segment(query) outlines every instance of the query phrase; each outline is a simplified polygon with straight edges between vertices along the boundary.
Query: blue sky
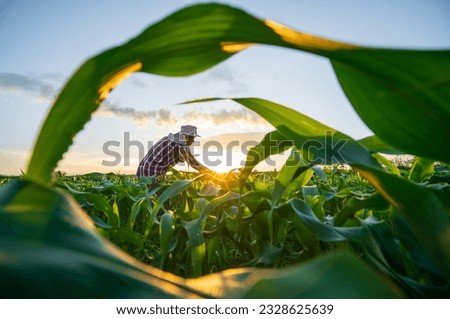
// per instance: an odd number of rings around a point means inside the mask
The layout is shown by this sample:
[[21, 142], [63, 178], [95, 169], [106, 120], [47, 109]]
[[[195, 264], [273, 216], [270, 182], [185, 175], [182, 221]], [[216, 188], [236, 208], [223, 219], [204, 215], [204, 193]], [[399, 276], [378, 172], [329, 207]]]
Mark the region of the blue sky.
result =
[[[227, 102], [219, 102], [203, 105], [179, 106], [174, 105], [190, 99], [214, 96], [245, 97], [261, 97], [289, 106], [355, 138], [361, 138], [371, 134], [354, 112], [344, 96], [326, 59], [295, 51], [265, 46], [254, 46], [208, 71], [186, 78], [170, 78], [138, 73], [125, 80], [112, 94], [77, 138], [58, 168], [69, 173], [83, 173], [91, 171], [133, 173], [139, 160], [138, 147], [130, 147], [130, 159], [124, 162], [124, 141], [126, 137], [144, 145], [169, 133], [178, 131], [180, 125], [191, 124], [198, 126], [202, 144], [211, 139], [225, 144], [232, 140], [256, 140], [272, 129], [265, 121], [245, 109]], [[199, 1], [70, 1], [66, 0], [14, 1], [0, 1], [0, 105], [2, 112], [0, 119], [0, 174], [18, 174], [24, 169], [36, 136], [55, 95], [70, 75], [88, 58], [106, 49], [125, 42], [153, 23], [178, 9]], [[326, 0], [230, 1], [221, 2], [239, 7], [257, 16], [277, 21], [304, 32], [361, 45], [385, 47], [427, 49], [450, 49], [450, 2], [446, 0], [417, 0], [339, 1]], [[103, 151], [107, 141], [118, 141], [121, 147], [111, 149], [122, 157], [115, 166], [104, 166], [105, 161], [110, 162], [114, 159]], [[243, 156], [233, 151], [233, 166], [237, 166]]]

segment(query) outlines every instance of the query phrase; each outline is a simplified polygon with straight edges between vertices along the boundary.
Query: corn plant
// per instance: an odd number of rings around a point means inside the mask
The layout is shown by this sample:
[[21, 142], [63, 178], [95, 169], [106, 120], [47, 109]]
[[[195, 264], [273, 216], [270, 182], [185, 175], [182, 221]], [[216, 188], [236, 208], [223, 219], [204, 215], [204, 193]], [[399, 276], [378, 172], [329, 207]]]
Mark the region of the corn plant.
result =
[[[38, 136], [25, 176], [1, 186], [0, 199], [0, 295], [7, 297], [101, 297], [144, 298], [181, 297], [234, 298], [344, 298], [449, 297], [450, 243], [448, 169], [450, 154], [446, 139], [450, 134], [449, 78], [450, 70], [450, 50], [420, 51], [362, 47], [305, 34], [270, 20], [263, 20], [231, 7], [215, 4], [202, 4], [183, 9], [165, 18], [126, 43], [106, 51], [86, 61], [69, 80], [54, 103]], [[95, 185], [75, 185], [62, 178], [52, 178], [56, 165], [93, 113], [122, 79], [135, 71], [170, 76], [186, 76], [205, 70], [254, 45], [271, 45], [318, 55], [329, 59], [341, 86], [355, 110], [375, 135], [359, 141], [285, 106], [260, 98], [228, 98], [259, 114], [275, 127], [250, 153], [237, 183], [224, 182], [217, 188], [201, 181], [208, 176], [199, 175], [187, 180], [177, 180], [159, 189], [151, 188], [151, 179], [135, 180], [112, 176], [89, 176]], [[268, 156], [289, 148], [295, 165], [285, 165], [270, 184], [262, 183], [252, 172], [254, 167]], [[408, 176], [402, 175], [378, 153], [411, 154], [418, 157]], [[350, 180], [340, 180], [337, 171], [329, 177], [318, 165], [348, 164], [361, 188], [355, 189]], [[225, 257], [229, 251], [239, 251], [241, 264], [248, 267], [229, 270]], [[324, 151], [333, 147], [333, 141], [345, 141], [337, 157]], [[182, 205], [165, 207], [173, 196], [180, 196]], [[104, 237], [109, 238], [141, 262], [119, 249]], [[324, 148], [305, 147], [311, 140]], [[280, 268], [275, 270], [254, 268], [259, 265]], [[439, 172], [433, 167], [440, 162]], [[207, 102], [218, 98], [194, 101]]]

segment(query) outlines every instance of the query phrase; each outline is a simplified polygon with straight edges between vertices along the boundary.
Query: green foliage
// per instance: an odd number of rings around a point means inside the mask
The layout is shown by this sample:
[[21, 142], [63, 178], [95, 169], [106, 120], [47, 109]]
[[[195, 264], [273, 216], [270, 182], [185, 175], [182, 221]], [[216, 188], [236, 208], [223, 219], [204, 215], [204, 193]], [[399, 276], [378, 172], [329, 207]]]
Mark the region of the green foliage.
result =
[[[41, 130], [25, 178], [0, 183], [0, 295], [8, 297], [124, 297], [128, 298], [197, 297], [260, 298], [355, 297], [448, 297], [450, 273], [450, 206], [448, 167], [450, 156], [445, 137], [450, 135], [449, 79], [450, 51], [426, 51], [369, 49], [307, 35], [271, 21], [258, 19], [240, 10], [217, 4], [206, 4], [186, 8], [151, 26], [129, 42], [104, 52], [84, 63], [67, 83], [54, 104]], [[195, 175], [185, 179], [176, 174], [170, 181], [97, 174], [79, 177], [58, 176], [51, 180], [54, 168], [91, 115], [114, 88], [130, 73], [139, 71], [170, 76], [190, 75], [211, 67], [253, 44], [268, 44], [318, 54], [330, 60], [342, 87], [359, 116], [375, 132], [375, 136], [358, 141], [287, 107], [259, 98], [232, 99], [262, 116], [275, 127], [250, 153], [237, 183], [232, 176]], [[291, 147], [292, 154], [279, 174], [253, 174], [252, 169], [269, 155], [278, 153]], [[405, 174], [378, 153], [400, 154], [400, 150], [418, 157], [409, 174]], [[283, 268], [276, 270], [257, 270], [253, 267]], [[107, 238], [136, 259], [115, 248]], [[237, 266], [252, 267], [219, 272]], [[338, 168], [318, 165], [350, 165]]]

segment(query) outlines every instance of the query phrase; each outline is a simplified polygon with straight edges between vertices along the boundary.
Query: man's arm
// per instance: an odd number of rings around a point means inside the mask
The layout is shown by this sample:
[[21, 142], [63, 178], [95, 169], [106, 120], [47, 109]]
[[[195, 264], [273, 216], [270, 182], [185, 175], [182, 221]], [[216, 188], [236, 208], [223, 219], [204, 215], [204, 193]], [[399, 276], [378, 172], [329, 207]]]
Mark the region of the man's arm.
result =
[[184, 153], [182, 150], [181, 155], [183, 160], [185, 161], [192, 167], [200, 172], [211, 172], [211, 170], [205, 166], [200, 163], [193, 155], [188, 147], [185, 147], [184, 149]]

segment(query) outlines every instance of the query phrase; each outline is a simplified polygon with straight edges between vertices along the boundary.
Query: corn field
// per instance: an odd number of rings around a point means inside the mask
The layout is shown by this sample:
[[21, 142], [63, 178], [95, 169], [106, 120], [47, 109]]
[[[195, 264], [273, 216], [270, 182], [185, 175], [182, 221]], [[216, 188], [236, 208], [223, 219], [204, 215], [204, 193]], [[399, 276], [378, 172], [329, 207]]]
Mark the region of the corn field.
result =
[[[16, 298], [448, 298], [450, 273], [450, 148], [448, 142], [450, 135], [450, 50], [423, 51], [362, 47], [305, 34], [270, 20], [263, 20], [238, 9], [218, 4], [201, 4], [182, 9], [151, 26], [129, 41], [89, 59], [74, 73], [55, 101], [39, 134], [26, 172], [19, 178], [0, 177], [0, 297]], [[233, 173], [216, 175], [174, 172], [157, 183], [152, 178], [96, 173], [70, 177], [54, 169], [92, 115], [122, 79], [134, 72], [143, 72], [171, 77], [188, 76], [208, 69], [255, 45], [269, 45], [316, 55], [329, 59], [338, 80], [353, 108], [375, 135], [361, 140], [356, 140], [288, 107], [260, 97], [225, 98], [255, 111], [275, 128], [248, 152], [245, 166]], [[288, 150], [292, 152], [280, 172], [255, 172], [254, 167], [268, 157]], [[401, 169], [386, 159], [385, 154], [415, 156], [411, 169]], [[339, 154], [327, 152], [336, 141], [343, 141]], [[207, 103], [224, 97], [208, 98], [183, 103]], [[307, 147], [311, 141], [324, 147]]]

